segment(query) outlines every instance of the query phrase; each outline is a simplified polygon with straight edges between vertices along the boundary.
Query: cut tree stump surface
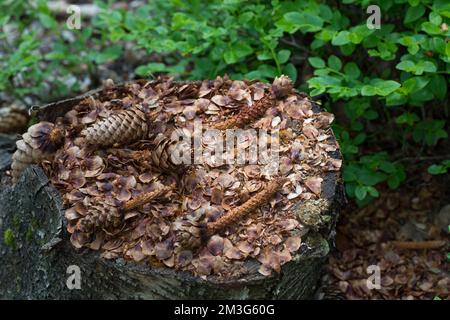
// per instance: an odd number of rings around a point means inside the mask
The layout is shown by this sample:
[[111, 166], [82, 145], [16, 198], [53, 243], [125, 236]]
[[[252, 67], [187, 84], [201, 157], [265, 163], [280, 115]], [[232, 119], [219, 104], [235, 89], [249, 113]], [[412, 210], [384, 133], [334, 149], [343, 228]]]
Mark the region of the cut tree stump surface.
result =
[[[122, 259], [110, 260], [101, 259], [98, 252], [87, 250], [78, 251], [71, 245], [66, 227], [61, 198], [58, 191], [52, 186], [43, 171], [37, 165], [27, 168], [15, 186], [11, 186], [10, 179], [6, 174], [14, 147], [15, 136], [0, 135], [0, 234], [2, 238], [0, 245], [0, 298], [5, 299], [303, 299], [312, 297], [333, 240], [336, 220], [345, 198], [339, 172], [328, 172], [322, 184], [321, 198], [317, 200], [300, 201], [294, 208], [300, 222], [310, 227], [308, 234], [302, 237], [302, 245], [293, 260], [283, 265], [280, 273], [267, 277], [258, 273], [258, 263], [249, 259], [246, 263], [252, 272], [243, 278], [228, 281], [211, 276], [205, 280], [189, 273], [163, 267], [158, 268], [126, 261]], [[64, 113], [86, 95], [45, 106], [39, 114], [41, 120], [54, 120], [57, 115]], [[66, 272], [70, 265], [77, 265], [81, 271], [81, 289], [69, 289], [66, 283], [71, 274]], [[101, 94], [101, 89], [87, 94]], [[340, 154], [336, 151], [333, 157], [340, 159]], [[315, 113], [320, 109], [315, 106]]]

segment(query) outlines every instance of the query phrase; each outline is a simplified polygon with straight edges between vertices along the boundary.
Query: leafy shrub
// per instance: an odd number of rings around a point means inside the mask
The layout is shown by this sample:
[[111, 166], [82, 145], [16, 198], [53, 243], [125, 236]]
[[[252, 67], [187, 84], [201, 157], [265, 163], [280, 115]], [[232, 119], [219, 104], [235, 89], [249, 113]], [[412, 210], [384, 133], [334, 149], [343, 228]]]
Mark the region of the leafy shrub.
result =
[[432, 166], [428, 167], [428, 171], [429, 173], [434, 175], [443, 174], [447, 173], [447, 172], [450, 168], [450, 160], [445, 160], [441, 162], [442, 163], [431, 165]]
[[94, 29], [90, 26], [86, 26], [79, 31], [73, 32], [67, 29], [64, 22], [57, 21], [47, 7], [46, 1], [40, 0], [35, 3], [24, 0], [5, 0], [0, 3], [0, 24], [3, 28], [0, 39], [0, 90], [16, 98], [30, 97], [33, 102], [51, 101], [86, 89], [82, 87], [83, 82], [89, 75], [89, 81], [95, 80], [93, 75], [97, 65], [109, 59], [115, 59], [121, 57], [120, 46], [116, 46], [119, 50], [114, 51], [115, 47], [93, 35]]
[[[43, 2], [39, 2], [37, 10], [28, 8], [23, 0], [13, 2], [20, 9], [1, 10], [0, 22], [17, 24], [22, 32], [17, 41], [17, 50], [10, 51], [1, 59], [0, 88], [17, 95], [42, 92], [40, 85], [49, 78], [54, 92], [77, 91], [76, 82], [70, 89], [58, 86], [58, 78], [82, 72], [93, 72], [102, 63], [122, 59], [125, 46], [132, 46], [133, 50], [145, 52], [147, 58], [135, 71], [137, 76], [153, 76], [159, 73], [168, 73], [183, 79], [197, 79], [210, 78], [227, 73], [234, 79], [251, 78], [267, 80], [283, 73], [296, 80], [300, 90], [306, 91], [323, 101], [323, 107], [337, 114], [337, 122], [334, 128], [345, 159], [344, 178], [348, 195], [363, 204], [378, 196], [377, 186], [385, 182], [390, 188], [396, 188], [407, 178], [401, 155], [416, 155], [431, 150], [448, 137], [448, 95], [450, 48], [448, 25], [450, 16], [450, 4], [445, 0], [394, 0], [372, 1], [365, 0], [323, 1], [241, 1], [237, 0], [209, 1], [153, 0], [133, 10], [113, 9], [112, 3], [96, 1], [103, 11], [88, 24], [85, 20], [82, 30], [70, 32], [75, 39], [69, 44], [61, 38], [61, 23], [53, 18]], [[38, 26], [33, 29], [56, 35], [45, 54], [34, 55], [38, 47], [45, 47], [37, 39], [37, 31], [32, 33], [25, 27], [31, 20]], [[368, 29], [366, 7], [377, 3], [381, 9], [381, 29]], [[429, 167], [429, 173], [441, 173], [448, 169], [448, 161]], [[23, 76], [25, 85], [11, 85], [11, 77]], [[42, 62], [50, 67], [45, 70], [39, 67]], [[59, 77], [54, 77], [55, 68]]]

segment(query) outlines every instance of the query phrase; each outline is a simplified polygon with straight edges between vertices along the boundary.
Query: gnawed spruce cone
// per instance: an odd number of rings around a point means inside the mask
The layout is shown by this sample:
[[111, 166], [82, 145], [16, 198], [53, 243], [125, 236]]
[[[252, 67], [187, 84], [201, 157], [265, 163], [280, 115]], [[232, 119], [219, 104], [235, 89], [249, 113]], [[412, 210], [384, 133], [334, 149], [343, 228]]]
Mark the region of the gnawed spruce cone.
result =
[[123, 215], [121, 211], [118, 207], [113, 206], [106, 203], [97, 203], [99, 204], [90, 205], [88, 213], [82, 218], [78, 221], [77, 225], [77, 229], [82, 232], [86, 233], [90, 233], [98, 229], [102, 229], [109, 230], [118, 227], [122, 223], [122, 219]]
[[30, 164], [39, 164], [42, 160], [51, 158], [56, 150], [58, 148], [63, 144], [64, 136], [64, 130], [49, 122], [41, 122], [30, 127], [27, 132], [22, 135], [22, 140], [18, 140], [16, 143], [17, 149], [12, 158], [11, 172], [13, 183], [17, 182], [20, 175]]
[[135, 209], [143, 205], [148, 203], [153, 200], [164, 195], [169, 196], [171, 191], [175, 189], [175, 185], [171, 185], [169, 186], [164, 186], [160, 188], [153, 191], [145, 192], [144, 192], [140, 194], [134, 198], [125, 202], [123, 206], [122, 207], [123, 211], [127, 211]]
[[208, 237], [226, 228], [236, 222], [243, 219], [247, 215], [251, 213], [269, 201], [272, 197], [282, 186], [288, 179], [281, 177], [280, 178], [276, 178], [272, 181], [268, 183], [266, 187], [251, 198], [241, 205], [235, 208], [221, 217], [217, 220], [213, 222], [208, 223], [206, 229], [206, 236]]
[[14, 103], [9, 106], [0, 109], [0, 133], [22, 132], [26, 127], [28, 120], [28, 116], [26, 112], [25, 107], [17, 103]]
[[265, 95], [262, 99], [256, 102], [255, 105], [246, 108], [242, 110], [237, 114], [226, 120], [213, 124], [213, 128], [221, 130], [230, 129], [234, 127], [242, 128], [247, 124], [255, 121], [261, 118], [269, 108], [274, 107], [279, 100], [292, 93], [293, 87], [292, 81], [288, 77], [283, 75], [283, 76], [276, 78], [270, 88], [269, 93]]
[[102, 120], [95, 122], [92, 126], [88, 127], [81, 132], [81, 135], [85, 138], [84, 142], [91, 145], [106, 146], [110, 146], [116, 144], [125, 144], [146, 138], [148, 133], [148, 126], [146, 116], [143, 107], [139, 105], [137, 105], [128, 109], [117, 112]]
[[[152, 164], [161, 171], [169, 172], [167, 171], [179, 171], [183, 169], [188, 165], [193, 163], [193, 157], [191, 145], [191, 135], [189, 131], [185, 129], [177, 129], [172, 133], [172, 137], [168, 138], [162, 135], [158, 135], [155, 140], [156, 145], [154, 149], [151, 153]], [[178, 140], [177, 137], [181, 137], [182, 141]]]

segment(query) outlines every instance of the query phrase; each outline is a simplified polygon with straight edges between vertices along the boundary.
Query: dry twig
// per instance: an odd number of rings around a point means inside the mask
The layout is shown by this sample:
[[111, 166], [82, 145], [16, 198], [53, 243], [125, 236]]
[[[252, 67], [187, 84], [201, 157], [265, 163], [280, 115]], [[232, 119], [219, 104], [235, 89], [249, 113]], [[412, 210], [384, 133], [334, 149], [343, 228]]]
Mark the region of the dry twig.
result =
[[442, 247], [446, 245], [447, 243], [446, 241], [442, 240], [434, 240], [430, 241], [422, 241], [418, 242], [414, 241], [391, 241], [390, 243], [394, 246], [401, 249], [421, 250], [426, 249], [437, 249]]

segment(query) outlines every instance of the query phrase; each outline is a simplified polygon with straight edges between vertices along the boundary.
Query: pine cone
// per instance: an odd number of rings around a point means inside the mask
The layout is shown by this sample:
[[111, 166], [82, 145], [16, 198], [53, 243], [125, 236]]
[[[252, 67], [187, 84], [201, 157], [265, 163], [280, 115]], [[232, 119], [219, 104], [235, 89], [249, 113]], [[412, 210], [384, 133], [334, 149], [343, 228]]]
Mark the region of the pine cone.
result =
[[101, 203], [96, 205], [90, 206], [88, 214], [79, 220], [77, 224], [77, 229], [82, 232], [87, 233], [91, 233], [99, 229], [103, 229], [110, 230], [119, 226], [122, 222], [122, 216], [121, 212], [118, 208], [104, 203]]
[[217, 123], [213, 125], [213, 128], [220, 130], [224, 130], [236, 127], [241, 128], [245, 126], [246, 124], [251, 123], [261, 118], [266, 112], [270, 108], [275, 106], [278, 100], [283, 98], [292, 93], [293, 87], [292, 81], [286, 76], [282, 75], [281, 77], [275, 79], [270, 89], [270, 92], [261, 99], [256, 102], [252, 107], [248, 107], [242, 110], [237, 114], [226, 120]]
[[26, 127], [28, 120], [28, 116], [26, 113], [25, 108], [16, 103], [14, 103], [7, 107], [0, 109], [0, 133], [20, 132]]
[[128, 109], [117, 112], [106, 118], [96, 122], [91, 126], [85, 129], [80, 134], [85, 137], [85, 143], [93, 145], [104, 146], [110, 146], [116, 144], [125, 144], [145, 138], [148, 133], [148, 126], [145, 113], [141, 106], [135, 106]]
[[46, 159], [50, 159], [58, 148], [63, 144], [64, 138], [64, 131], [60, 128], [49, 122], [41, 122], [30, 127], [26, 133], [22, 135], [22, 140], [18, 140], [16, 143], [17, 149], [12, 158], [11, 172], [13, 183], [16, 183], [21, 173], [31, 164], [37, 164]]
[[[191, 164], [193, 152], [190, 141], [190, 132], [185, 129], [176, 129], [172, 137], [174, 138], [167, 138], [163, 135], [159, 135], [155, 138], [156, 146], [151, 154], [152, 164], [162, 171], [179, 171], [185, 169], [187, 165]], [[176, 137], [179, 137], [184, 136], [182, 141], [177, 140]]]

